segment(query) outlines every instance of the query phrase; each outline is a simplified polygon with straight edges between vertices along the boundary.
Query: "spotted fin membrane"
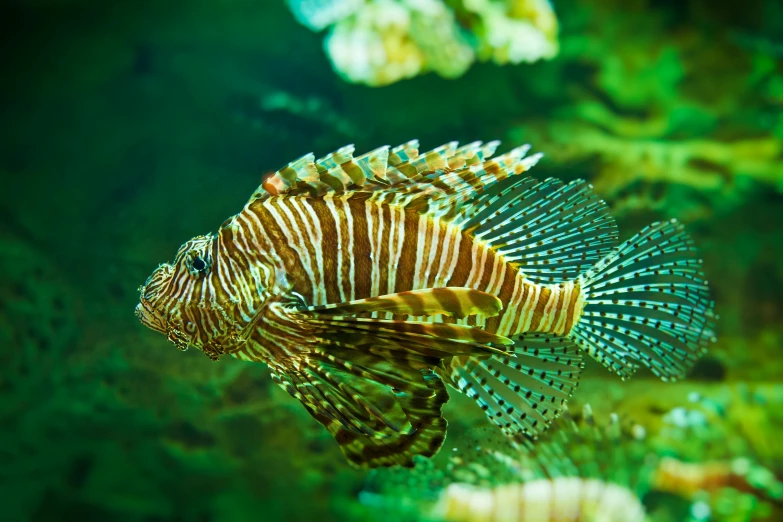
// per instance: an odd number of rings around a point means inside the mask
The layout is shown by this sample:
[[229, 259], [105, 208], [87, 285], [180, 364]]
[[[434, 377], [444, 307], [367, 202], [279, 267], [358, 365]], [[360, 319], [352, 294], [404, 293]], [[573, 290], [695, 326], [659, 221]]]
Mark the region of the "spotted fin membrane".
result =
[[681, 378], [714, 340], [713, 331], [715, 316], [707, 282], [701, 268], [702, 262], [683, 226], [675, 220], [651, 224], [621, 245], [577, 280], [587, 294], [586, 305], [580, 318], [570, 335], [576, 344], [607, 367], [624, 378], [629, 377], [640, 362], [665, 381]]
[[546, 429], [559, 414], [568, 399], [577, 387], [583, 364], [581, 354], [570, 340], [548, 334], [528, 334], [517, 339], [513, 349], [513, 357], [499, 355], [484, 359], [454, 358], [449, 364], [451, 382], [462, 392], [474, 400], [492, 422], [498, 426], [510, 439], [521, 440], [535, 437]]
[[607, 255], [617, 243], [617, 228], [606, 204], [592, 192], [592, 186], [580, 179], [567, 184], [552, 178], [540, 182], [532, 178], [512, 178], [490, 188], [475, 201], [460, 221], [460, 225], [471, 231], [474, 237], [491, 246], [524, 273], [527, 279], [539, 283], [553, 283], [571, 281]]

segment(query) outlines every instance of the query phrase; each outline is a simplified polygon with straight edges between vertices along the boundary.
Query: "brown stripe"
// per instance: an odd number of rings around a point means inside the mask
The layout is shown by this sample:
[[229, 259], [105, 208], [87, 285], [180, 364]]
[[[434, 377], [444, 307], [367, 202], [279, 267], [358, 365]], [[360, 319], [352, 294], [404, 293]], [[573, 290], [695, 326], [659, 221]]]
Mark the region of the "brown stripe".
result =
[[[508, 332], [504, 335], [519, 333], [522, 318], [525, 311], [523, 307], [529, 291], [532, 291], [532, 285], [523, 281], [520, 283], [521, 289], [519, 297], [516, 303], [510, 303], [516, 305], [516, 309], [514, 311], [515, 316], [508, 328]], [[517, 269], [514, 269], [517, 273], [516, 277], [521, 277]]]
[[529, 331], [533, 332], [537, 332], [543, 318], [543, 314], [547, 303], [552, 293], [550, 289], [544, 286], [541, 286], [541, 290], [533, 312], [533, 317]]
[[[273, 217], [264, 206], [260, 205], [253, 209], [265, 231], [270, 237], [275, 247], [275, 251], [282, 261], [283, 261], [286, 273], [291, 276], [295, 291], [301, 294], [307, 299], [311, 301], [313, 294], [313, 289], [309, 277], [295, 277], [297, 275], [306, 273], [303, 261], [298, 254], [290, 245], [290, 238], [288, 238]], [[295, 230], [295, 224], [290, 223], [284, 212], [277, 210], [290, 229]], [[280, 200], [268, 200], [267, 204], [279, 206], [275, 204]]]
[[414, 212], [404, 212], [404, 235], [396, 280], [395, 292], [407, 291], [412, 289], [415, 270], [416, 254], [419, 220], [421, 216]]
[[320, 227], [323, 239], [322, 245], [314, 245], [314, 247], [322, 249], [323, 267], [323, 282], [325, 289], [327, 303], [340, 302], [339, 283], [337, 271], [337, 262], [336, 249], [339, 248], [337, 235], [336, 224], [332, 215], [325, 202], [319, 199], [312, 200], [305, 200], [304, 205], [309, 204], [315, 213], [318, 221], [315, 225]]
[[[221, 255], [225, 261], [229, 263], [231, 267], [237, 267], [243, 271], [247, 270], [249, 266], [248, 254], [242, 244], [243, 240], [250, 245], [256, 246], [265, 251], [270, 250], [270, 245], [267, 245], [261, 238], [263, 237], [260, 231], [256, 230], [255, 221], [251, 216], [245, 216], [249, 224], [237, 217], [235, 222], [238, 227], [226, 227], [221, 229], [218, 234], [217, 241], [220, 246]], [[258, 216], [256, 209], [259, 205], [254, 203], [247, 211], [247, 214], [252, 214]]]
[[566, 293], [562, 285], [557, 293], [557, 301], [554, 306], [552, 310], [552, 314], [553, 318], [551, 326], [548, 329], [549, 332], [553, 332], [559, 319], [562, 314], [567, 312], [564, 307], [565, 293]]
[[581, 293], [581, 288], [579, 284], [575, 282], [572, 292], [570, 301], [567, 306], [567, 316], [564, 328], [564, 333], [565, 335], [569, 334], [574, 325], [574, 323], [576, 312], [576, 305], [579, 300]]
[[491, 281], [492, 272], [495, 262], [496, 257], [496, 253], [491, 249], [487, 249], [487, 253], [486, 260], [484, 264], [483, 275], [482, 273], [478, 285], [476, 287], [481, 289], [485, 289], [489, 287], [490, 279]]
[[475, 239], [463, 233], [460, 241], [458, 257], [454, 272], [448, 282], [448, 286], [455, 286], [459, 287], [464, 286], [470, 273], [472, 266], [476, 262], [471, 256], [472, 247]]
[[380, 250], [375, 261], [379, 267], [379, 291], [385, 293], [390, 293], [394, 291], [388, 288], [389, 278], [390, 241], [392, 236], [392, 209], [387, 205], [383, 205], [380, 209], [378, 218], [384, 225], [379, 242]]
[[[301, 198], [281, 198], [278, 205], [281, 209], [284, 205], [293, 217], [295, 226], [292, 230], [292, 236], [296, 236], [301, 241], [301, 245], [305, 248], [307, 260], [309, 261], [310, 265], [314, 288], [322, 289], [324, 285], [323, 274], [317, 264], [317, 254], [316, 249], [322, 246], [314, 244], [315, 239], [311, 234], [318, 224], [312, 221], [312, 216], [305, 207], [308, 205], [308, 200]], [[294, 243], [294, 237], [289, 242]], [[303, 256], [298, 254], [300, 258]]]
[[508, 263], [504, 263], [500, 271], [500, 275], [503, 279], [499, 292], [496, 294], [503, 304], [504, 308], [498, 315], [487, 319], [484, 329], [493, 333], [497, 331], [503, 318], [509, 311], [513, 294], [515, 283], [518, 276], [517, 270], [511, 267]]
[[348, 200], [348, 206], [345, 211], [351, 212], [353, 220], [353, 231], [354, 249], [352, 253], [354, 261], [354, 274], [353, 283], [355, 291], [355, 299], [362, 299], [370, 297], [372, 269], [371, 248], [368, 233], [366, 214], [366, 202], [360, 201]]
[[351, 299], [351, 294], [352, 282], [350, 278], [350, 269], [352, 252], [350, 246], [350, 233], [348, 220], [346, 217], [346, 212], [347, 204], [341, 200], [334, 200], [337, 216], [337, 224], [340, 228], [340, 238], [341, 242], [340, 246], [342, 250], [342, 265], [339, 276], [339, 284], [347, 300]]

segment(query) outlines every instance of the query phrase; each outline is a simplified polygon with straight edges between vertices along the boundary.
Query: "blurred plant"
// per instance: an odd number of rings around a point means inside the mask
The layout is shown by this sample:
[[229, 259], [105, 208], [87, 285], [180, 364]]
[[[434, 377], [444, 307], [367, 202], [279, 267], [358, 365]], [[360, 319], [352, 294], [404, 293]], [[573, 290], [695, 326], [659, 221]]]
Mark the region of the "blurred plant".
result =
[[783, 70], [772, 46], [759, 44], [767, 39], [752, 40], [759, 45], [738, 45], [735, 30], [713, 10], [704, 9], [698, 0], [683, 2], [682, 8], [696, 11], [687, 19], [648, 0], [619, 3], [565, 0], [557, 5], [562, 14], [561, 50], [557, 61], [525, 78], [525, 96], [546, 101], [544, 115], [535, 111], [508, 134], [508, 141], [533, 143], [558, 165], [585, 165], [598, 192], [614, 198], [613, 205], [622, 213], [650, 209], [691, 220], [705, 218], [718, 209], [732, 209], [750, 198], [755, 186], [783, 188]]

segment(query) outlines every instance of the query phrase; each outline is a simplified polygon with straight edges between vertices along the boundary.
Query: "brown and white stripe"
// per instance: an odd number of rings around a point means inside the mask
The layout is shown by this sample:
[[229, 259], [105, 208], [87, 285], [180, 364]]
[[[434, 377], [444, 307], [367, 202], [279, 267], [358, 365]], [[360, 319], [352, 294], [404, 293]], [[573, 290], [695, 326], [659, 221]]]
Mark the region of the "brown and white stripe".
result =
[[240, 242], [242, 251], [259, 241], [274, 250], [266, 253], [267, 257], [279, 259], [280, 266], [287, 274], [294, 291], [303, 296], [308, 304], [317, 306], [399, 292], [451, 286], [467, 287], [499, 296], [505, 305], [499, 316], [490, 319], [474, 318], [472, 322], [502, 336], [532, 331], [567, 334], [579, 316], [582, 297], [578, 286], [572, 282], [553, 285], [544, 285], [531, 282], [501, 255], [457, 227], [447, 222], [398, 207], [381, 204], [368, 198], [328, 197], [315, 199], [304, 197], [274, 197], [251, 204], [238, 222], [248, 228], [235, 235], [244, 236]]

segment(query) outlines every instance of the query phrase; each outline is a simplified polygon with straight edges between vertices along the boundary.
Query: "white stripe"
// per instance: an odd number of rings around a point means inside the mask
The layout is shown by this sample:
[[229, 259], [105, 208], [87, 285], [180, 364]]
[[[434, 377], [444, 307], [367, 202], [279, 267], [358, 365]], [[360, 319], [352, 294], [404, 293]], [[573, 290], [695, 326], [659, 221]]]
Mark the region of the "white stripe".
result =
[[444, 231], [444, 236], [442, 245], [440, 245], [441, 253], [436, 269], [436, 275], [433, 287], [444, 287], [449, 279], [444, 275], [444, 270], [449, 263], [447, 257], [449, 254], [449, 248], [452, 241], [452, 237], [453, 235], [447, 226]]
[[[466, 287], [475, 288], [480, 281], [487, 255], [487, 247], [480, 245], [478, 240], [474, 239], [471, 251], [471, 259], [473, 263], [471, 269], [471, 271], [466, 281], [465, 285]], [[480, 250], [481, 255], [479, 260], [477, 254]]]
[[[274, 218], [277, 224], [281, 228], [284, 237], [291, 248], [295, 250], [302, 261], [302, 265], [306, 276], [309, 279], [315, 295], [317, 281], [316, 276], [313, 272], [313, 267], [307, 247], [303, 242], [304, 239], [302, 234], [296, 233], [288, 228], [286, 221], [273, 205], [265, 205], [267, 209]], [[278, 208], [285, 215], [292, 226], [296, 226], [296, 221], [291, 211], [286, 204], [280, 204]], [[273, 198], [267, 201], [273, 201], [278, 198]], [[324, 303], [314, 303], [318, 305]], [[282, 199], [279, 203], [283, 203]]]
[[336, 241], [337, 245], [336, 260], [336, 279], [341, 303], [346, 300], [343, 284], [342, 275], [342, 270], [344, 259], [344, 253], [342, 247], [342, 241], [341, 220], [334, 200], [331, 195], [325, 195], [324, 201], [332, 216], [335, 228], [336, 228]]
[[503, 312], [503, 316], [499, 324], [497, 333], [500, 335], [505, 335], [511, 331], [511, 328], [518, 315], [517, 311], [520, 297], [520, 289], [523, 289], [522, 278], [518, 274], [515, 278], [513, 293]]
[[462, 234], [460, 230], [449, 230], [453, 233], [454, 244], [451, 261], [443, 276], [444, 287], [451, 278], [452, 278], [454, 271], [456, 268], [459, 257], [460, 249], [462, 238]]
[[[322, 229], [317, 215], [306, 199], [302, 198], [294, 198], [297, 202], [310, 217], [310, 226], [306, 227], [312, 249], [315, 253], [316, 259], [316, 268], [315, 273], [318, 280], [313, 291], [314, 293], [313, 304], [326, 304], [327, 300], [323, 251], [324, 246]], [[302, 222], [307, 223], [307, 219], [303, 216]]]
[[388, 242], [388, 246], [389, 256], [387, 266], [387, 285], [384, 293], [394, 293], [396, 285], [396, 277], [397, 269], [399, 244], [402, 238], [400, 232], [401, 227], [401, 222], [404, 218], [396, 207], [389, 207], [391, 220]]
[[558, 312], [558, 319], [553, 330], [557, 335], [563, 335], [567, 319], [569, 307], [575, 287], [573, 282], [569, 282], [564, 284], [563, 292], [565, 293], [562, 306]]
[[344, 213], [347, 224], [348, 244], [349, 274], [348, 285], [349, 290], [348, 295], [350, 300], [356, 299], [355, 294], [355, 256], [353, 255], [354, 251], [354, 226], [351, 208], [347, 202], [348, 195], [346, 195], [341, 198], [345, 211]]
[[556, 306], [560, 296], [560, 288], [556, 285], [546, 285], [550, 290], [550, 294], [547, 300], [543, 313], [542, 318], [537, 329], [544, 332], [549, 332], [557, 314]]
[[528, 332], [532, 322], [534, 309], [540, 293], [540, 286], [532, 283], [526, 283], [529, 290], [528, 294], [522, 307], [522, 317], [520, 321], [520, 326], [517, 331], [519, 333], [524, 332]]
[[423, 288], [423, 283], [421, 282], [422, 274], [422, 268], [424, 264], [423, 253], [423, 248], [422, 237], [426, 237], [427, 224], [428, 220], [424, 215], [419, 218], [416, 240], [416, 258], [414, 270], [414, 275], [412, 283], [412, 289], [419, 289]]
[[440, 234], [440, 221], [436, 219], [431, 219], [432, 225], [432, 235], [430, 239], [430, 247], [429, 256], [427, 261], [427, 265], [423, 283], [425, 285], [429, 285], [428, 281], [430, 277], [437, 252], [441, 245]]

